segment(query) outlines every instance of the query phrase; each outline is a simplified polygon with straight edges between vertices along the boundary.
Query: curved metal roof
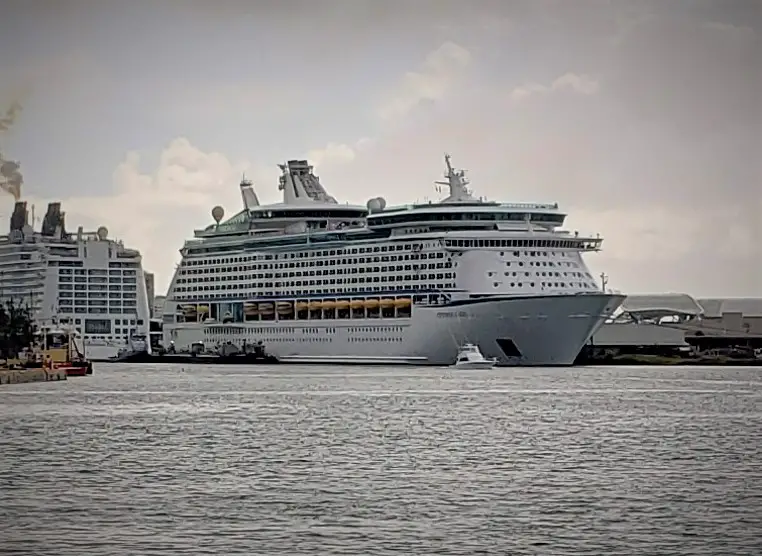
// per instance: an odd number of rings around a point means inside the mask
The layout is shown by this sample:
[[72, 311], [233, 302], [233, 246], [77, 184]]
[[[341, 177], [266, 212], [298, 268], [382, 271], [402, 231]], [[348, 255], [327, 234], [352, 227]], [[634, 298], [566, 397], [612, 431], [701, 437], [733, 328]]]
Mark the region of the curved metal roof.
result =
[[626, 297], [621, 306], [621, 311], [644, 316], [662, 316], [677, 314], [696, 316], [703, 314], [704, 309], [694, 298], [687, 294], [668, 293], [670, 294], [631, 295]]
[[704, 316], [708, 318], [717, 318], [721, 317], [723, 313], [740, 313], [745, 317], [762, 317], [762, 298], [713, 298], [709, 299], [699, 299], [698, 302], [702, 307], [704, 311]]

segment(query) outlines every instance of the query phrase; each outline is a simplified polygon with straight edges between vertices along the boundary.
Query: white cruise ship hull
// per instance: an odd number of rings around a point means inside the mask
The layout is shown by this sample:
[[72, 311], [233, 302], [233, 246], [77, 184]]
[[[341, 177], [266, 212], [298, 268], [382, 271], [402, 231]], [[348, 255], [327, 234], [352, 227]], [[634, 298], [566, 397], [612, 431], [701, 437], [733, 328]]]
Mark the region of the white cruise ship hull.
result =
[[486, 358], [496, 358], [499, 365], [538, 366], [570, 366], [590, 337], [622, 302], [625, 296], [600, 293], [587, 294], [514, 297], [490, 297], [466, 300], [440, 306], [416, 305], [410, 318], [289, 320], [227, 324], [177, 324], [165, 330], [178, 349], [188, 349], [193, 342], [204, 342], [207, 348], [229, 341], [237, 344], [262, 341], [267, 351], [284, 362], [338, 364], [387, 364], [452, 365], [457, 357], [459, 346], [467, 342], [476, 344]]

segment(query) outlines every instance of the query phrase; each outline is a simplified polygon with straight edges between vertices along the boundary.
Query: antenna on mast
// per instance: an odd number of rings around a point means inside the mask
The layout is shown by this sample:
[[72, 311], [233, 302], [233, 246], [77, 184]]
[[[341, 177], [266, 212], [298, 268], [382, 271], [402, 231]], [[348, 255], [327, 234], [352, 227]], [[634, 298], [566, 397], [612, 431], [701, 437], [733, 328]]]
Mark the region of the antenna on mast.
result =
[[452, 194], [452, 179], [454, 175], [453, 169], [450, 162], [451, 158], [449, 154], [445, 152], [444, 158], [446, 165], [446, 171], [443, 177], [447, 178], [447, 181], [437, 181], [433, 182], [439, 187], [434, 188], [439, 193], [443, 192], [441, 186], [448, 186], [450, 189], [450, 194]]
[[608, 277], [605, 273], [604, 271], [600, 274], [602, 289], [603, 292], [606, 292], [606, 288], [608, 284]]
[[455, 170], [451, 163], [451, 157], [447, 152], [444, 156], [446, 167], [446, 171], [444, 175], [447, 181], [434, 181], [435, 184], [448, 187], [449, 191], [449, 196], [441, 202], [445, 203], [452, 202], [474, 201], [468, 185], [468, 181], [465, 176], [465, 170]]

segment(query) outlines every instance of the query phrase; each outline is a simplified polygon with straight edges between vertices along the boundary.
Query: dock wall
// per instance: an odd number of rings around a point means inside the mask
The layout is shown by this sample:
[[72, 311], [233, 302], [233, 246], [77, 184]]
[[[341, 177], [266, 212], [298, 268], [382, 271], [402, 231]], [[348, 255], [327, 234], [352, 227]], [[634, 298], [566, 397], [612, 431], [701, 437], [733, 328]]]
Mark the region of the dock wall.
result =
[[37, 368], [33, 369], [17, 370], [0, 369], [0, 385], [50, 381], [67, 380], [67, 374], [65, 370], [59, 369], [46, 369]]

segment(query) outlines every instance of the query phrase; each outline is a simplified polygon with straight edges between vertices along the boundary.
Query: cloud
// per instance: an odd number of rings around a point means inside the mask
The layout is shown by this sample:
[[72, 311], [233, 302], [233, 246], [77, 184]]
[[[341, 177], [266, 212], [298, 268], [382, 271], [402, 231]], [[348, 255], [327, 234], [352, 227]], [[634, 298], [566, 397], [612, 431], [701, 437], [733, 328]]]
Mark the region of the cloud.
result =
[[179, 119], [186, 118], [197, 119], [201, 116], [210, 119], [224, 117], [234, 113], [239, 116], [248, 112], [258, 113], [266, 105], [268, 115], [283, 114], [293, 110], [294, 106], [306, 101], [307, 91], [291, 83], [273, 82], [265, 83], [255, 80], [232, 83], [217, 83], [201, 80], [197, 82], [184, 80], [179, 82], [169, 80], [154, 82], [150, 86], [159, 91], [166, 97], [172, 99], [170, 113]]
[[712, 134], [739, 126], [756, 126], [757, 131], [762, 121], [759, 99], [762, 94], [759, 59], [759, 36], [752, 28], [713, 21], [697, 21], [693, 18], [674, 16], [653, 16], [636, 20], [621, 37], [619, 47], [611, 51], [611, 92], [635, 117], [663, 126], [670, 126], [684, 133]]
[[354, 160], [356, 153], [354, 148], [346, 144], [329, 143], [325, 148], [312, 150], [307, 153], [307, 157], [310, 162], [317, 166], [334, 163], [346, 163]]
[[[370, 70], [347, 79], [348, 97], [342, 96], [343, 84], [325, 88], [306, 79], [302, 88], [312, 100], [308, 110], [321, 115], [331, 112], [327, 125], [316, 118], [304, 126], [301, 116], [267, 130], [266, 145], [252, 139], [252, 148], [271, 149], [264, 164], [231, 160], [221, 153], [204, 152], [187, 139], [175, 139], [162, 152], [151, 169], [137, 153], [128, 154], [114, 173], [111, 194], [63, 199], [70, 229], [80, 223], [92, 229], [102, 224], [145, 254], [145, 267], [156, 272], [160, 289], [170, 278], [180, 245], [198, 228], [211, 223], [210, 208], [219, 203], [232, 215], [240, 205], [237, 184], [243, 170], [252, 178], [262, 202], [278, 201], [276, 162], [306, 154], [329, 192], [342, 202], [362, 203], [380, 194], [393, 204], [438, 197], [431, 182], [441, 178], [443, 151], [451, 152], [455, 165], [467, 168], [475, 194], [504, 201], [557, 202], [569, 213], [568, 228], [604, 236], [604, 252], [587, 257], [594, 273], [607, 272], [611, 286], [626, 291], [688, 291], [699, 296], [758, 295], [762, 279], [761, 168], [758, 161], [762, 146], [761, 80], [758, 53], [760, 25], [748, 17], [747, 23], [716, 18], [727, 12], [713, 7], [710, 18], [698, 10], [652, 3], [636, 9], [613, 1], [572, 8], [564, 2], [519, 2], [499, 16], [510, 23], [511, 33], [468, 33], [470, 43], [442, 42], [443, 29], [459, 29], [460, 19], [438, 16], [429, 28], [416, 18], [414, 36], [401, 34], [394, 56], [426, 51], [422, 44], [442, 44], [420, 60], [411, 55], [410, 67], [395, 80]], [[230, 104], [236, 111], [280, 109], [284, 97], [263, 78], [242, 89], [210, 81], [203, 90], [179, 95], [177, 114], [192, 116], [196, 106]], [[274, 76], [273, 82], [323, 69], [311, 57], [308, 65], [295, 54], [287, 76]], [[385, 61], [370, 48], [356, 54], [363, 69]], [[209, 120], [209, 134], [231, 135], [223, 125]], [[377, 91], [387, 91], [382, 99], [369, 99]], [[299, 34], [288, 37], [300, 49]], [[280, 152], [285, 143], [298, 152]], [[390, 11], [387, 21], [403, 20]], [[238, 149], [239, 135], [228, 142]], [[364, 11], [356, 21], [369, 19]]]
[[157, 279], [157, 291], [163, 292], [180, 257], [178, 252], [185, 240], [191, 238], [194, 229], [202, 228], [213, 222], [210, 213], [212, 206], [223, 205], [229, 217], [242, 207], [237, 185], [244, 171], [256, 184], [268, 181], [276, 184], [277, 170], [269, 172], [254, 167], [247, 161], [233, 162], [221, 153], [202, 151], [185, 138], [178, 138], [171, 141], [161, 153], [156, 168], [143, 169], [139, 153], [129, 152], [113, 173], [113, 190], [101, 196], [77, 196], [61, 199], [26, 199], [31, 204], [42, 206], [47, 202], [61, 200], [66, 217], [67, 227], [72, 232], [78, 225], [93, 231], [102, 224], [108, 228], [111, 236], [123, 240], [127, 246], [138, 249], [142, 252], [145, 270], [156, 273]]
[[[606, 34], [623, 29], [616, 44], [598, 58], [595, 65], [580, 57], [583, 70], [568, 66], [549, 82], [528, 81], [511, 89], [484, 75], [468, 75], [482, 84], [478, 88], [453, 78], [433, 82], [447, 86], [417, 87], [426, 71], [407, 75], [402, 94], [385, 114], [404, 115], [406, 125], [381, 130], [367, 151], [358, 153], [330, 171], [328, 186], [338, 198], [361, 202], [374, 195], [384, 195], [392, 204], [436, 197], [430, 183], [439, 177], [442, 151], [452, 152], [456, 165], [467, 166], [475, 194], [505, 201], [558, 201], [569, 214], [568, 227], [584, 233], [601, 233], [605, 240], [603, 253], [588, 256], [592, 269], [609, 273], [612, 286], [627, 291], [686, 291], [698, 295], [758, 295], [762, 274], [762, 226], [758, 217], [762, 200], [762, 166], [757, 162], [762, 148], [761, 74], [753, 50], [759, 35], [748, 28], [671, 15], [646, 17], [637, 12], [630, 23], [614, 28], [606, 21]], [[448, 110], [427, 111], [423, 98], [437, 98]], [[362, 188], [349, 186], [362, 175]], [[474, 60], [474, 66], [484, 69], [483, 60]], [[370, 166], [384, 171], [362, 171]]]
[[323, 148], [309, 150], [306, 156], [309, 161], [314, 165], [322, 168], [339, 166], [350, 163], [366, 151], [372, 148], [374, 141], [369, 138], [362, 138], [350, 144], [330, 142]]
[[542, 95], [551, 93], [555, 91], [567, 91], [585, 95], [593, 95], [599, 91], [599, 82], [586, 75], [580, 75], [569, 72], [557, 78], [548, 85], [533, 83], [522, 85], [513, 89], [510, 95], [511, 99], [515, 101], [522, 101], [534, 95]]
[[378, 109], [380, 118], [385, 120], [402, 117], [422, 102], [435, 102], [442, 99], [464, 69], [471, 62], [471, 53], [465, 48], [453, 42], [446, 42], [428, 54], [420, 70], [408, 72], [394, 90], [390, 92], [388, 96]]

